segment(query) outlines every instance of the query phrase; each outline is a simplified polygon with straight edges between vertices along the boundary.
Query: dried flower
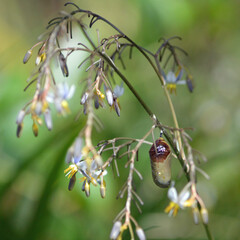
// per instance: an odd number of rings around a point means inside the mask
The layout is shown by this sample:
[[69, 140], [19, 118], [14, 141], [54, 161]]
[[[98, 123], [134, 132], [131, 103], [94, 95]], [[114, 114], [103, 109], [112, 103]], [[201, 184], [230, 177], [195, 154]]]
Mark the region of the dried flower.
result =
[[60, 67], [62, 71], [64, 77], [68, 77], [69, 75], [69, 73], [65, 57], [64, 56], [62, 53], [62, 52], [59, 53], [59, 57], [58, 60], [59, 58]]

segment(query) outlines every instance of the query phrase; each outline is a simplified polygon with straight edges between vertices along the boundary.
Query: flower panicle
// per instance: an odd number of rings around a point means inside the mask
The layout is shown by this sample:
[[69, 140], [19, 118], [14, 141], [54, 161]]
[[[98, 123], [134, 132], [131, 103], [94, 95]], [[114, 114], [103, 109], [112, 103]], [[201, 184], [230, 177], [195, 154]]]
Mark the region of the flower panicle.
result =
[[69, 180], [69, 185], [67, 189], [72, 190], [75, 185], [77, 173], [81, 174], [83, 176], [79, 179], [82, 183], [82, 192], [83, 190], [88, 198], [90, 195], [90, 188], [91, 184], [95, 186], [100, 185], [100, 194], [103, 199], [106, 194], [106, 183], [104, 177], [107, 173], [107, 171], [100, 168], [97, 163], [98, 163], [97, 156], [92, 155], [91, 151], [89, 149], [84, 143], [83, 139], [81, 137], [77, 137], [75, 141], [69, 149], [66, 155], [65, 162], [70, 165], [63, 171], [65, 175]]

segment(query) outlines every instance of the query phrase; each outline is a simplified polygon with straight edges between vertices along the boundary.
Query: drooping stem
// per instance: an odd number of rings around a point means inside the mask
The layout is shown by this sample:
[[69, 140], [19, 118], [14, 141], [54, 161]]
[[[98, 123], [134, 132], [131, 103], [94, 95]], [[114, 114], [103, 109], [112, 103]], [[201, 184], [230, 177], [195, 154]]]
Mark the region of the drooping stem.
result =
[[[159, 63], [157, 57], [159, 56], [143, 48], [137, 44], [130, 38], [126, 35], [118, 28], [106, 19], [101, 16], [90, 11], [87, 11], [79, 8], [79, 10], [74, 12], [85, 12], [92, 15], [92, 20], [95, 18], [94, 22], [92, 21], [91, 20], [90, 27], [94, 24], [93, 23], [97, 21], [97, 20], [101, 20], [103, 21], [109, 25], [119, 33], [129, 42], [140, 51], [150, 64], [154, 70], [158, 77], [164, 90], [165, 95], [166, 95], [173, 119], [174, 124], [177, 129], [179, 129], [179, 126], [177, 118], [173, 104], [170, 96], [169, 93], [165, 87], [165, 81], [161, 73]], [[183, 159], [186, 159], [184, 151], [182, 147], [182, 143], [181, 139], [180, 134], [177, 130], [175, 133], [178, 144], [178, 148], [180, 152]], [[155, 65], [148, 55], [147, 56], [147, 52], [150, 56], [154, 57], [157, 67]], [[131, 86], [125, 82], [128, 86], [131, 91], [133, 90]], [[91, 41], [91, 45], [96, 49], [96, 48], [92, 41], [90, 40]], [[137, 96], [138, 94], [136, 95], [134, 94], [137, 98], [139, 102], [140, 101], [141, 101]], [[147, 110], [145, 104], [142, 104], [144, 107], [147, 112]], [[152, 117], [154, 116], [148, 113], [150, 112], [147, 113]], [[66, 5], [70, 3], [65, 4]]]
[[[166, 138], [176, 154], [183, 169], [185, 173], [187, 180], [190, 181], [190, 176], [188, 171], [185, 165], [185, 156], [184, 151], [182, 147], [181, 139], [179, 131], [176, 131], [176, 136], [178, 143], [177, 147], [170, 136], [161, 125], [159, 121], [137, 92], [127, 79], [118, 69], [110, 59], [105, 55], [96, 47], [79, 20], [77, 20], [85, 36], [94, 49], [95, 52], [108, 63], [125, 83], [131, 91], [148, 114], [163, 131], [163, 133]], [[171, 110], [172, 115], [175, 127], [179, 130], [179, 125], [177, 119], [174, 107], [172, 101], [166, 88], [165, 87], [165, 81], [158, 66], [160, 62], [156, 61], [157, 67], [156, 66], [147, 54], [147, 53], [154, 57], [157, 61], [157, 56], [139, 46], [116, 27], [111, 23], [107, 20], [96, 14], [89, 11], [81, 10], [83, 9], [77, 8], [79, 10], [72, 12], [71, 16], [78, 12], [84, 12], [92, 16], [90, 24], [90, 28], [97, 20], [102, 20], [113, 28], [121, 34], [127, 40], [135, 47], [141, 52], [148, 61], [156, 73], [161, 83], [164, 87], [164, 91]], [[210, 232], [208, 224], [204, 224], [204, 227], [209, 240], [213, 238]]]

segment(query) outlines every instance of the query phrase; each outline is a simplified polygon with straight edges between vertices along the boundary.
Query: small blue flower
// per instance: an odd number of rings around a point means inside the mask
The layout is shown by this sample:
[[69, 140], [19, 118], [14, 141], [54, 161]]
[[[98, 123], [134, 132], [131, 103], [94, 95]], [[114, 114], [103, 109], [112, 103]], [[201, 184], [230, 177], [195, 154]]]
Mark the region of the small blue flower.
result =
[[173, 71], [169, 71], [167, 75], [167, 77], [163, 71], [163, 75], [167, 86], [167, 89], [171, 92], [169, 93], [175, 92], [176, 94], [176, 85], [183, 85], [187, 83], [186, 80], [181, 80], [183, 73], [183, 69], [181, 68], [180, 70], [175, 73]]

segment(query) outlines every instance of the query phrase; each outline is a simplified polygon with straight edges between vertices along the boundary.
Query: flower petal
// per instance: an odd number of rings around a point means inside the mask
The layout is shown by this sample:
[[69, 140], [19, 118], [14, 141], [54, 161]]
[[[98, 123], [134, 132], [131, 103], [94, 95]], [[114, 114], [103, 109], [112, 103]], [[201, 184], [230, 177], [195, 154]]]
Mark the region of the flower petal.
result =
[[178, 196], [177, 191], [175, 187], [170, 187], [168, 191], [168, 197], [172, 202], [177, 203], [178, 199]]

